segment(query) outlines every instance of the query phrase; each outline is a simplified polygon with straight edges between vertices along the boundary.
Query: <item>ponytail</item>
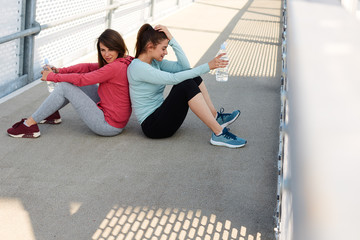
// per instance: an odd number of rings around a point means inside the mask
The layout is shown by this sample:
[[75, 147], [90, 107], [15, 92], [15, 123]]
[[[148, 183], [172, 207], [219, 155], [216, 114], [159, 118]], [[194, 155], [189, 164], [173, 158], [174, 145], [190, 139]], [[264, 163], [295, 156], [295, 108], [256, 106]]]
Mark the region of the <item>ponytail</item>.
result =
[[160, 41], [167, 39], [167, 37], [165, 33], [164, 32], [156, 31], [151, 25], [146, 23], [139, 30], [137, 35], [137, 39], [135, 47], [136, 55], [135, 53], [135, 58], [138, 58], [140, 54], [146, 52], [146, 45], [150, 42], [155, 46], [160, 43]]

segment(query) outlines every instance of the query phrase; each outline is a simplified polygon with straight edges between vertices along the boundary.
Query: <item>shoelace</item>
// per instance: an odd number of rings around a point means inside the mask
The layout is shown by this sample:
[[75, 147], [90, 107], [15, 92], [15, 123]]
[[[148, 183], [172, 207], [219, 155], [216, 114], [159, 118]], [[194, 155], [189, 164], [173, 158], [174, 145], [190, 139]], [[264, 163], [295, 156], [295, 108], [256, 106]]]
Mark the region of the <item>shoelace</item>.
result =
[[224, 113], [224, 108], [222, 108], [224, 107], [220, 108], [220, 112], [218, 112], [218, 117], [221, 117], [222, 120], [224, 120], [224, 117], [227, 116], [231, 115], [232, 114]]
[[12, 126], [12, 128], [16, 128], [21, 124], [23, 124], [24, 120], [23, 118], [22, 120], [16, 123]]
[[224, 137], [228, 139], [231, 139], [236, 140], [237, 137], [233, 134], [228, 131], [230, 129], [226, 128], [226, 130], [223, 134]]

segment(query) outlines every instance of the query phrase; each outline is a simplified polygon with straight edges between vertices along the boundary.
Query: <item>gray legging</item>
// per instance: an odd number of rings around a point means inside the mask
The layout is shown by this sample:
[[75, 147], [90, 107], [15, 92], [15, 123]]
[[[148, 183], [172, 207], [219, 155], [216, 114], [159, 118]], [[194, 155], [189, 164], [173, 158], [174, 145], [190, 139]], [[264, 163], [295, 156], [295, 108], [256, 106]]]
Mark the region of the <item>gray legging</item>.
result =
[[94, 85], [79, 87], [69, 83], [63, 82], [57, 84], [56, 88], [54, 90], [45, 100], [32, 116], [32, 117], [37, 123], [49, 116], [56, 111], [60, 109], [66, 105], [70, 102], [73, 106], [80, 117], [91, 130], [95, 133], [102, 136], [114, 136], [122, 132], [122, 128], [116, 128], [108, 124], [105, 119], [104, 114], [102, 110], [98, 108], [97, 103], [100, 99], [97, 93], [98, 86]]

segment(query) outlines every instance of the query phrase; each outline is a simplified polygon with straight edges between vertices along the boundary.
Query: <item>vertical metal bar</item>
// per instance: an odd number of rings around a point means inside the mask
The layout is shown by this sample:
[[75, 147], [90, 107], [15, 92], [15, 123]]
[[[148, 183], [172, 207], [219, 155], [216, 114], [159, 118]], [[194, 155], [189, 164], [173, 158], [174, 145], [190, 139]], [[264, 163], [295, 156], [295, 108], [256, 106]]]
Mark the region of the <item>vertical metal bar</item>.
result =
[[152, 19], [153, 20], [154, 20], [155, 14], [155, 8], [156, 0], [151, 0], [151, 9], [150, 16]]
[[[106, 27], [108, 28], [112, 28], [112, 21], [113, 11], [114, 11], [113, 9], [109, 9], [107, 14], [106, 21]], [[113, 4], [113, 0], [108, 0], [108, 4], [109, 6]]]
[[[19, 38], [19, 70], [18, 68], [19, 75], [18, 77], [22, 76], [24, 72], [24, 38]], [[25, 29], [25, 18], [26, 4], [26, 0], [22, 0], [24, 1], [21, 1], [21, 10], [20, 15], [19, 17], [21, 22], [20, 27], [20, 31], [26, 30]]]
[[[27, 83], [34, 81], [34, 73], [33, 69], [34, 61], [34, 48], [35, 38], [34, 34], [29, 36], [25, 37], [24, 42], [23, 69], [23, 73], [28, 75]], [[25, 21], [25, 29], [31, 28], [31, 27], [35, 26], [36, 22], [35, 23], [36, 11], [36, 0], [26, 0]]]

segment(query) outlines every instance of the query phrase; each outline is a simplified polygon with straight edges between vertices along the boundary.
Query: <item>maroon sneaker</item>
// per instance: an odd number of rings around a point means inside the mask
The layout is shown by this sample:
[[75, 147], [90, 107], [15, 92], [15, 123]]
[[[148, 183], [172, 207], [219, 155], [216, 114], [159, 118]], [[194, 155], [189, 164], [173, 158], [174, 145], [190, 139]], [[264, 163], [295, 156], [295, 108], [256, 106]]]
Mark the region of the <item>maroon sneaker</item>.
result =
[[36, 138], [40, 136], [40, 132], [37, 124], [31, 125], [33, 126], [27, 127], [24, 123], [24, 122], [26, 119], [25, 118], [20, 121], [16, 123], [10, 128], [7, 131], [9, 135], [9, 136], [19, 138]]
[[54, 112], [54, 113], [38, 123], [42, 124], [60, 124], [62, 121], [60, 116], [59, 111], [58, 111]]

